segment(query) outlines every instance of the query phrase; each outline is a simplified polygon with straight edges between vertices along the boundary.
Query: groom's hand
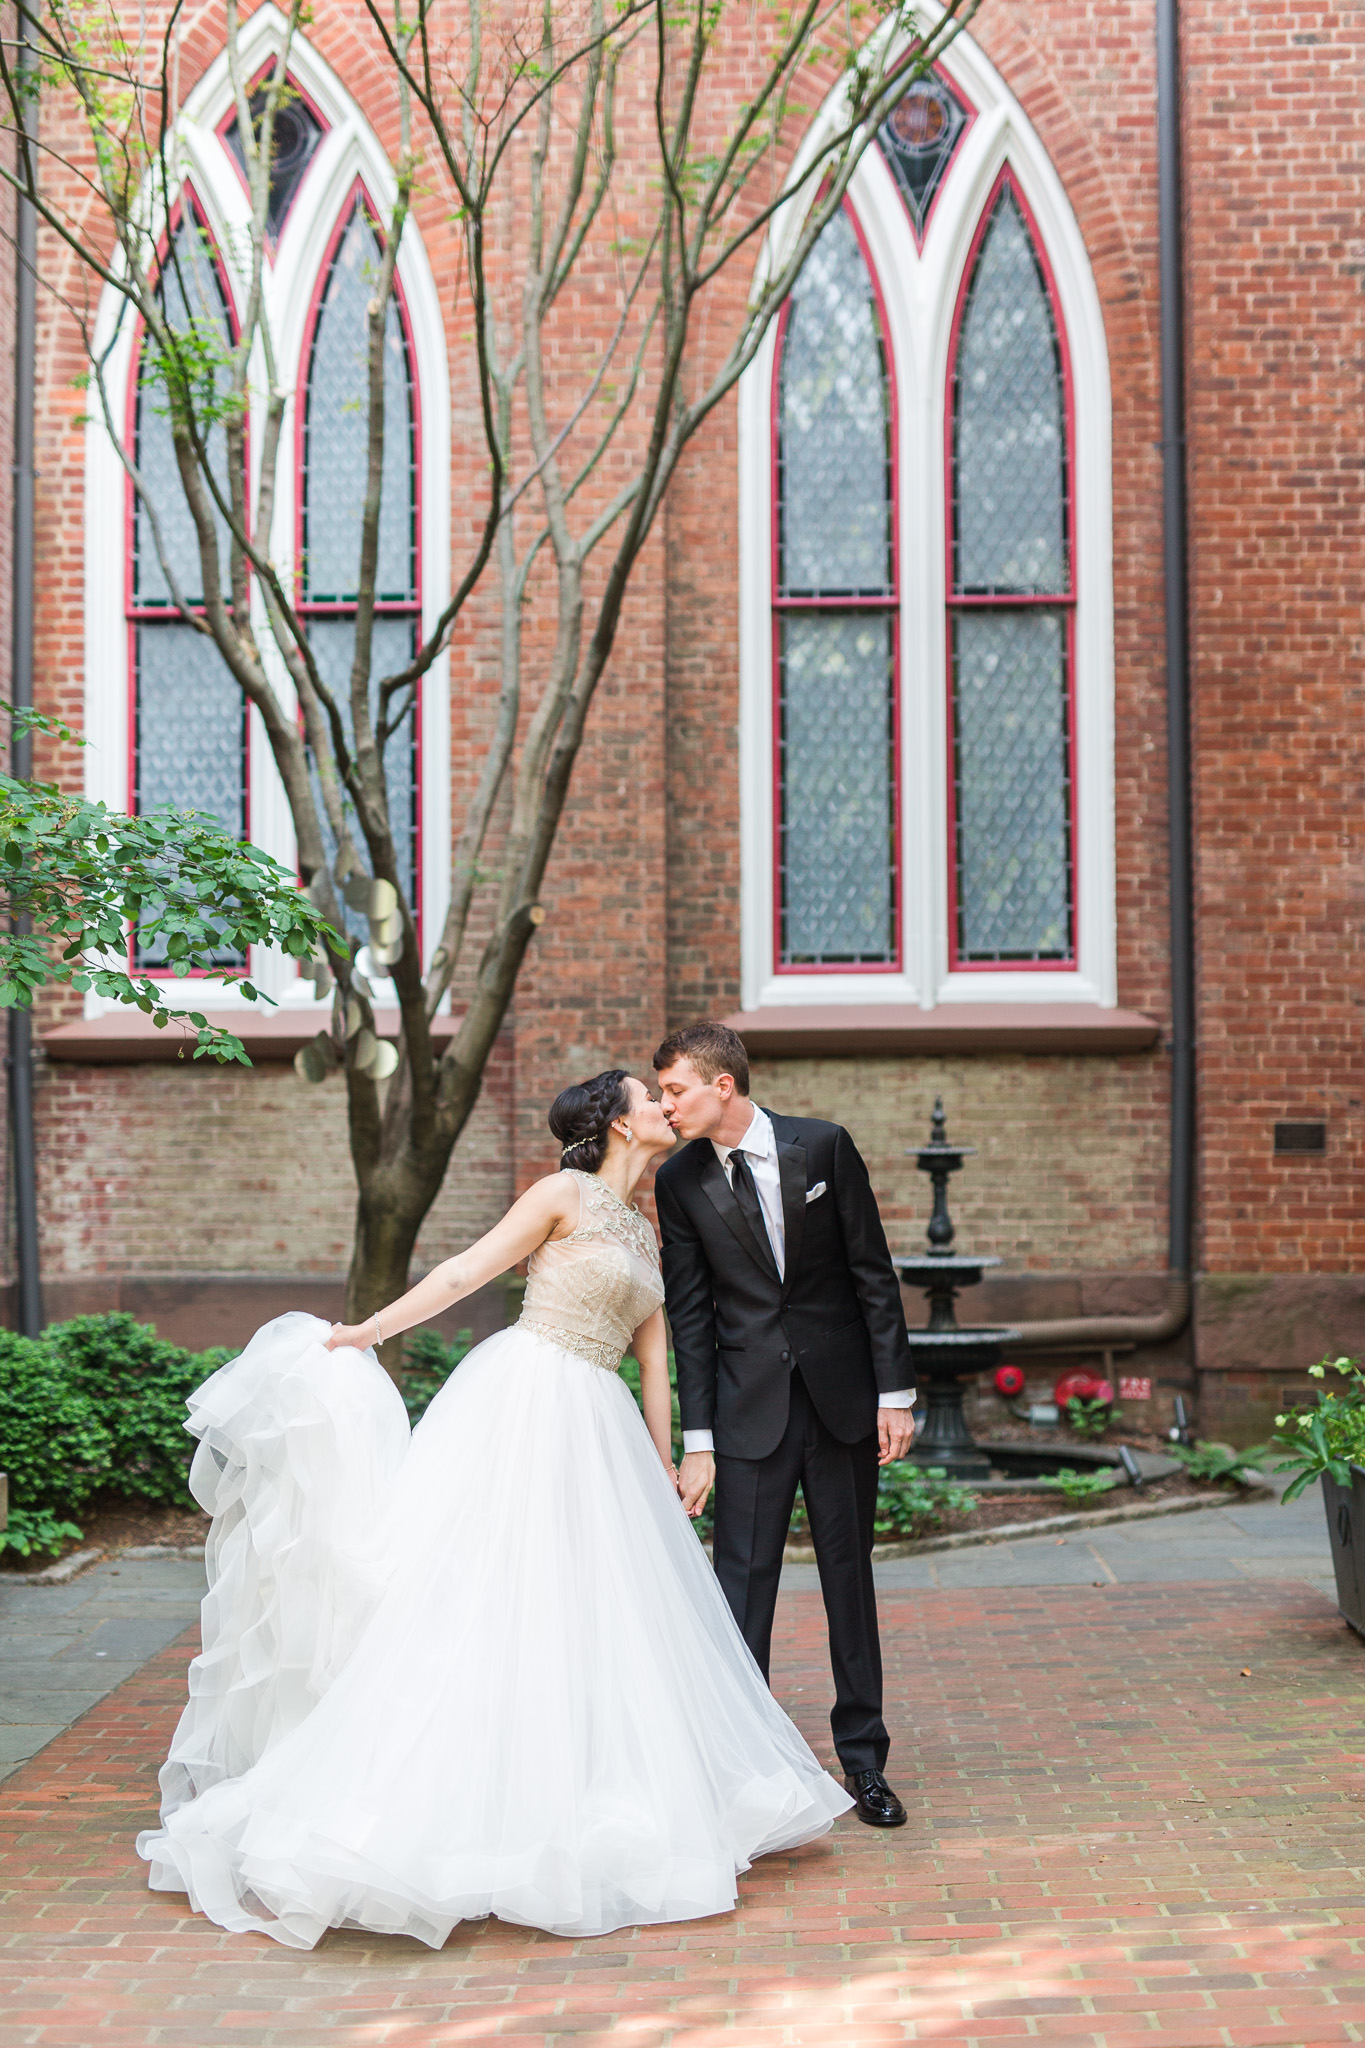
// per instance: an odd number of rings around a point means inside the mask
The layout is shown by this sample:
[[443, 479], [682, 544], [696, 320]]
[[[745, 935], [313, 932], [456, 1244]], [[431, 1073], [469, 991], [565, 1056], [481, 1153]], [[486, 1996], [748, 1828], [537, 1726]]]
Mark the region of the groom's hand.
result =
[[903, 1458], [909, 1453], [914, 1441], [913, 1409], [896, 1407], [878, 1409], [879, 1464], [883, 1465]]
[[678, 1477], [678, 1488], [682, 1502], [689, 1516], [695, 1520], [704, 1508], [715, 1479], [715, 1464], [713, 1454], [706, 1451], [693, 1451], [684, 1455]]

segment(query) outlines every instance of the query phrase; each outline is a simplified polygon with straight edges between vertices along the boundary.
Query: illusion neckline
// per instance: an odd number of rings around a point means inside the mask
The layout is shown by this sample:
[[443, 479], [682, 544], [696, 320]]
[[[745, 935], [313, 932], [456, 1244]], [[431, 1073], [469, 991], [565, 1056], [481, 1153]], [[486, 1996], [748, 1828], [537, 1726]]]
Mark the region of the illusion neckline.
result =
[[615, 1203], [629, 1215], [642, 1218], [642, 1213], [635, 1204], [626, 1202], [609, 1187], [599, 1174], [582, 1169], [567, 1169], [579, 1177], [593, 1180], [607, 1195]]

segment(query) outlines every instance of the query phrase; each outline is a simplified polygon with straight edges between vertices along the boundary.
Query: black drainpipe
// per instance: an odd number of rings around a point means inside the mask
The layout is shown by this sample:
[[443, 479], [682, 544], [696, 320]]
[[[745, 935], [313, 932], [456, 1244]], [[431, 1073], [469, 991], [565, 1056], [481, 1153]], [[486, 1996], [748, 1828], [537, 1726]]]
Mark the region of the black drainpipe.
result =
[[[16, 710], [33, 705], [34, 647], [34, 479], [36, 311], [36, 210], [21, 192], [16, 202], [15, 398], [13, 468], [13, 585], [11, 691]], [[13, 1007], [9, 1012], [9, 1096], [18, 1278], [18, 1327], [23, 1334], [36, 1337], [43, 1325], [39, 1262], [31, 1012]], [[30, 137], [36, 138], [36, 53], [31, 22], [21, 0], [17, 15], [20, 43], [18, 63], [23, 129], [19, 142], [22, 163]], [[32, 774], [32, 735], [16, 730], [11, 741], [12, 774], [21, 780]]]
[[1161, 438], [1163, 471], [1164, 599], [1166, 645], [1171, 1008], [1171, 1144], [1169, 1218], [1169, 1263], [1172, 1273], [1190, 1279], [1194, 1266], [1196, 1037], [1194, 899], [1192, 846], [1187, 567], [1188, 541], [1184, 367], [1183, 208], [1181, 152], [1181, 88], [1178, 0], [1156, 0], [1161, 324]]
[[1014, 1324], [1020, 1347], [1050, 1349], [1122, 1343], [1154, 1344], [1176, 1337], [1187, 1323], [1192, 1305], [1195, 1179], [1195, 989], [1187, 588], [1187, 521], [1184, 369], [1183, 216], [1178, 0], [1156, 0], [1163, 562], [1166, 660], [1171, 1053], [1169, 1232], [1167, 1299], [1165, 1309], [1151, 1316], [1098, 1316]]

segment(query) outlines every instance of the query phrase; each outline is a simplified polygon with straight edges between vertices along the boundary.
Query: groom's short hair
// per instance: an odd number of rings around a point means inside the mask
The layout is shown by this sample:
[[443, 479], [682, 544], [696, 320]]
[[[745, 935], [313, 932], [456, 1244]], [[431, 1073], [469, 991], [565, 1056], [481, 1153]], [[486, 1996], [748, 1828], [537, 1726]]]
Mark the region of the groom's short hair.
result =
[[655, 1072], [663, 1072], [685, 1057], [705, 1083], [713, 1083], [723, 1073], [731, 1076], [739, 1093], [747, 1097], [750, 1091], [750, 1075], [747, 1051], [739, 1034], [722, 1022], [703, 1020], [680, 1029], [666, 1036], [652, 1057]]

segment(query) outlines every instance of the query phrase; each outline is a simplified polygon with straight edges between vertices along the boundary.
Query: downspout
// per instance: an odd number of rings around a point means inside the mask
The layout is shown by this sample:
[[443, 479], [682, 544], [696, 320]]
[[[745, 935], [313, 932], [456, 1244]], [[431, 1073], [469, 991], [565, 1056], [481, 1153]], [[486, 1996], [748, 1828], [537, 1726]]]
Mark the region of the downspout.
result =
[[[16, 711], [32, 708], [34, 668], [34, 500], [36, 305], [36, 209], [21, 192], [16, 200], [15, 385], [13, 496], [11, 695]], [[33, 1093], [32, 1017], [29, 1009], [9, 1009], [9, 1101], [14, 1187], [19, 1329], [26, 1336], [37, 1336], [44, 1325], [39, 1270], [38, 1218]], [[17, 145], [23, 159], [36, 135], [37, 54], [25, 0], [18, 1], [20, 117], [21, 127]], [[32, 776], [32, 734], [16, 729], [11, 736], [12, 775], [22, 780]]]
[[1171, 1050], [1169, 1239], [1166, 1307], [1152, 1316], [1112, 1316], [1014, 1324], [1020, 1348], [1164, 1342], [1179, 1334], [1190, 1316], [1194, 1251], [1195, 1144], [1195, 980], [1187, 586], [1188, 537], [1184, 384], [1183, 217], [1178, 0], [1156, 0], [1163, 562], [1166, 661]]

